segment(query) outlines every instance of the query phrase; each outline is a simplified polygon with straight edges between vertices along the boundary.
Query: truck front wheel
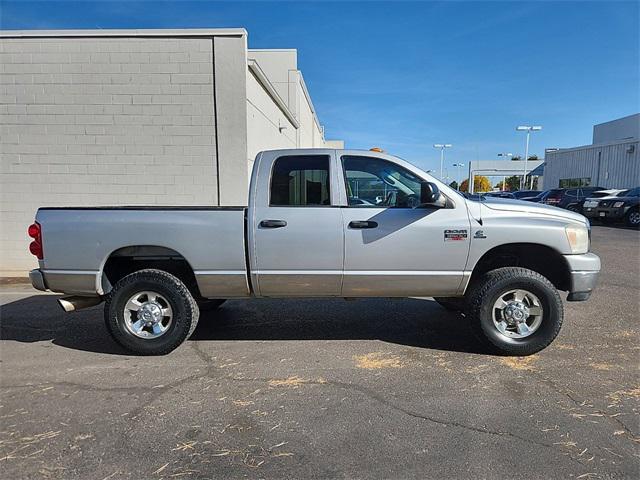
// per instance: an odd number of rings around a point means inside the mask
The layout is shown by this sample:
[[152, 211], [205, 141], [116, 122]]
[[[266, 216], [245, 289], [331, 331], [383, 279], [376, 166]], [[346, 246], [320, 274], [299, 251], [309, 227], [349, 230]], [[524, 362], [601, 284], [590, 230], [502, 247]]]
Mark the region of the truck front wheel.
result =
[[187, 339], [195, 329], [199, 316], [199, 309], [188, 288], [176, 277], [164, 271], [152, 269], [148, 269], [135, 272], [120, 279], [108, 296], [104, 310], [106, 326], [115, 341], [130, 352], [141, 355], [162, 355], [171, 352]]
[[490, 271], [477, 281], [468, 293], [467, 315], [477, 336], [495, 350], [502, 354], [523, 356], [533, 354], [543, 349], [553, 341], [559, 332], [563, 321], [563, 307], [561, 299], [554, 285], [547, 279], [535, 271], [516, 267], [506, 267]]

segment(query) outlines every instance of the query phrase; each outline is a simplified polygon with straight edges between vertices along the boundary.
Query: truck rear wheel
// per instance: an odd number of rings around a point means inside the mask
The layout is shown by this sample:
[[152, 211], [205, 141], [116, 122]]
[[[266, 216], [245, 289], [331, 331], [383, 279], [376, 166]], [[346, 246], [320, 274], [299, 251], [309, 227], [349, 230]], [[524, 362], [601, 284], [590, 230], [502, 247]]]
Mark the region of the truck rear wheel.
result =
[[117, 282], [107, 299], [104, 312], [106, 326], [115, 341], [127, 350], [140, 355], [162, 355], [171, 352], [187, 339], [195, 329], [199, 316], [199, 309], [188, 288], [176, 277], [162, 270], [146, 269], [128, 275]]
[[543, 349], [553, 341], [559, 332], [563, 321], [563, 307], [561, 299], [554, 285], [547, 279], [535, 271], [516, 267], [506, 267], [490, 271], [474, 285], [468, 295], [468, 304], [467, 315], [472, 323], [472, 327], [477, 336], [492, 348], [502, 354], [523, 356], [533, 354]]

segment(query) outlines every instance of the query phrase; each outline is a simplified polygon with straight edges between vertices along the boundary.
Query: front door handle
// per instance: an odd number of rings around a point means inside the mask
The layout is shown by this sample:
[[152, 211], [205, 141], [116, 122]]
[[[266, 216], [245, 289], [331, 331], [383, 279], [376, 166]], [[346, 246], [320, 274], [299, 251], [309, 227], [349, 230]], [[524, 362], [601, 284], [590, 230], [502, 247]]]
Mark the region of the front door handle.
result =
[[349, 224], [349, 228], [356, 229], [369, 229], [376, 228], [378, 227], [378, 223], [374, 221], [351, 221]]
[[280, 228], [285, 227], [287, 226], [287, 222], [283, 220], [262, 220], [259, 225], [262, 228]]

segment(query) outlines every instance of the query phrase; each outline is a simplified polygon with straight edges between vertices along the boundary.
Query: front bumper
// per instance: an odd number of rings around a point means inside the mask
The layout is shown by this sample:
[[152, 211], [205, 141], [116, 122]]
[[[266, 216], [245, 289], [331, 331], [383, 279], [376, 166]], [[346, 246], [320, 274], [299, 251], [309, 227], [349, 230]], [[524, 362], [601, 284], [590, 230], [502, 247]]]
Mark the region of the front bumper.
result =
[[610, 207], [587, 207], [583, 209], [583, 213], [586, 217], [590, 218], [611, 219], [619, 219], [623, 218], [628, 208], [623, 206], [618, 208]]
[[570, 282], [571, 282], [569, 294], [567, 298], [568, 301], [583, 301], [588, 299], [596, 286], [601, 266], [600, 258], [596, 255], [591, 253], [576, 255], [564, 255], [570, 270]]

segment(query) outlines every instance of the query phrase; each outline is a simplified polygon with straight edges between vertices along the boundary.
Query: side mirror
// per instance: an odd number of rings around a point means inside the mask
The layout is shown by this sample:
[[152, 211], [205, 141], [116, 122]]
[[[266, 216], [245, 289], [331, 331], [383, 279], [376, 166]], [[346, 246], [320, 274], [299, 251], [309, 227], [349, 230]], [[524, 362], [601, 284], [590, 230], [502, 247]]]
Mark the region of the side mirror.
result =
[[421, 193], [420, 204], [431, 204], [436, 203], [439, 199], [441, 195], [438, 186], [434, 183], [425, 181], [421, 183]]

